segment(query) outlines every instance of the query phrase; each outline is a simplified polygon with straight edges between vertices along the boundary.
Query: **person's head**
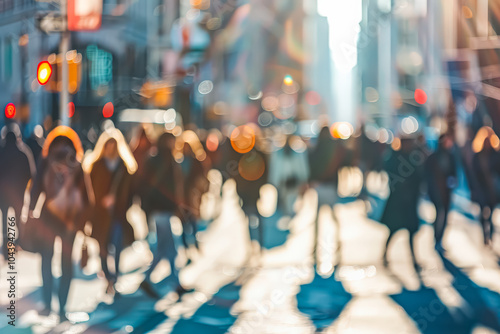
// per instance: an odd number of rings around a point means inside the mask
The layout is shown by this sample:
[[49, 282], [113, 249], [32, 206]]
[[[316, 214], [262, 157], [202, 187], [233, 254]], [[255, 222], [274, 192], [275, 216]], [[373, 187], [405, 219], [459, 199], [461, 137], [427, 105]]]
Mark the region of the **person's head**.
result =
[[2, 136], [4, 139], [6, 144], [9, 145], [15, 145], [17, 141], [21, 139], [21, 131], [17, 123], [12, 123], [2, 128]]
[[53, 161], [59, 163], [67, 165], [76, 165], [77, 161], [76, 156], [76, 150], [74, 146], [72, 141], [67, 137], [63, 136], [59, 136], [54, 139], [50, 145], [48, 152], [48, 158]]
[[186, 157], [190, 157], [194, 156], [194, 154], [190, 144], [188, 142], [184, 142], [183, 151], [183, 155]]
[[174, 150], [175, 146], [176, 139], [174, 135], [170, 133], [164, 133], [159, 137], [157, 145], [158, 147], [158, 152], [161, 154], [166, 153], [170, 153]]
[[16, 143], [17, 141], [17, 137], [15, 133], [11, 131], [8, 131], [5, 137], [5, 141], [7, 145], [11, 145]]
[[106, 159], [110, 160], [114, 160], [118, 158], [119, 156], [117, 141], [113, 138], [112, 138], [108, 140], [104, 146], [103, 151], [103, 157]]
[[449, 135], [445, 134], [444, 134], [439, 137], [439, 139], [438, 144], [440, 149], [448, 150], [452, 148], [453, 146], [453, 142]]
[[483, 142], [483, 147], [482, 151], [485, 152], [490, 152], [492, 151], [492, 147], [490, 139], [490, 137], [486, 137]]
[[413, 150], [415, 145], [415, 139], [413, 138], [401, 138], [401, 147], [400, 151], [402, 152], [406, 152], [407, 153]]

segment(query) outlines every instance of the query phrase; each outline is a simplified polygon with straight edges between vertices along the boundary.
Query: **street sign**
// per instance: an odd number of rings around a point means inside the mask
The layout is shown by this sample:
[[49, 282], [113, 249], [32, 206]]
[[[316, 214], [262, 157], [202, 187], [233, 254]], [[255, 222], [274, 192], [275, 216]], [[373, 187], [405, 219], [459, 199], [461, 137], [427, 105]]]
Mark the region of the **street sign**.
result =
[[97, 30], [101, 27], [102, 19], [103, 0], [68, 0], [68, 29], [71, 31], [93, 31]]
[[65, 23], [62, 16], [56, 12], [51, 12], [39, 15], [36, 19], [37, 27], [41, 30], [48, 34], [54, 32], [61, 32], [65, 30]]

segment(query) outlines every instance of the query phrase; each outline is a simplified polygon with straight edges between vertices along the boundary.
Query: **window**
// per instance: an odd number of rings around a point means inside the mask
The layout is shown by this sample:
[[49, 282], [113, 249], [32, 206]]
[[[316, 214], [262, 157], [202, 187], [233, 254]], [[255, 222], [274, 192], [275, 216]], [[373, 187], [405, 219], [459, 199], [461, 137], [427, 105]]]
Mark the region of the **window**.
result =
[[3, 52], [3, 79], [5, 80], [9, 80], [12, 78], [13, 70], [13, 52], [12, 37], [11, 39], [10, 37], [5, 39], [4, 43]]

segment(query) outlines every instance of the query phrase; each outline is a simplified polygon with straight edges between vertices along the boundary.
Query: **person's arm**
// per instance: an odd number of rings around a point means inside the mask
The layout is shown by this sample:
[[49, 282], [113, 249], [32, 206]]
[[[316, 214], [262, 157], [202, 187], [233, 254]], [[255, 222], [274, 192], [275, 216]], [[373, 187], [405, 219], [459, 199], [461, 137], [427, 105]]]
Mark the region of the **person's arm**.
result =
[[43, 175], [45, 174], [46, 166], [47, 164], [46, 159], [41, 159], [35, 175], [31, 186], [30, 199], [29, 211], [31, 215], [36, 206], [36, 205], [41, 193], [44, 191], [43, 186]]

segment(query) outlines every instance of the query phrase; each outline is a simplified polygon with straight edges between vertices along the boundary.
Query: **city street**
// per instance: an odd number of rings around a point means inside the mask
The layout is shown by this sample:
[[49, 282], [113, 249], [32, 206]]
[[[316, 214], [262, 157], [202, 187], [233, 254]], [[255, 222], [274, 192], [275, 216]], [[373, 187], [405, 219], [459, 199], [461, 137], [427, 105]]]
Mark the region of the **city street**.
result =
[[[181, 271], [181, 283], [195, 289], [176, 302], [169, 293], [168, 266], [164, 263], [155, 270], [153, 279], [161, 282], [155, 287], [166, 296], [158, 302], [150, 298], [138, 287], [143, 278], [142, 272], [152, 258], [146, 241], [138, 241], [124, 251], [121, 261], [123, 274], [116, 285], [121, 295], [113, 299], [105, 294], [105, 281], [97, 275], [100, 265], [95, 253], [95, 245], [90, 244], [91, 259], [83, 273], [79, 268], [78, 259], [82, 236], [75, 242], [74, 261], [76, 276], [72, 283], [67, 309], [70, 322], [57, 324], [57, 316], [40, 317], [35, 310], [40, 309], [40, 257], [23, 251], [16, 256], [20, 275], [18, 287], [23, 296], [18, 300], [18, 318], [15, 331], [8, 326], [1, 329], [1, 333], [278, 333], [441, 333], [446, 332], [483, 334], [500, 332], [500, 268], [494, 255], [482, 248], [481, 228], [469, 213], [475, 209], [464, 198], [456, 198], [461, 208], [451, 212], [444, 242], [444, 258], [434, 250], [432, 225], [424, 220], [416, 237], [417, 259], [422, 268], [420, 278], [412, 267], [407, 232], [398, 232], [389, 249], [389, 270], [382, 265], [381, 258], [388, 233], [386, 227], [366, 217], [365, 203], [344, 198], [334, 208], [334, 216], [327, 206], [320, 211], [318, 262], [318, 274], [314, 269], [312, 261], [315, 210], [317, 205], [316, 193], [309, 189], [300, 203], [300, 210], [292, 220], [269, 218], [264, 220], [266, 249], [260, 254], [259, 249], [249, 244], [248, 226], [236, 200], [233, 182], [229, 181], [224, 185], [222, 213], [200, 235], [201, 255]], [[134, 221], [136, 236], [144, 236], [144, 218], [136, 206], [129, 210], [130, 219]], [[421, 216], [432, 222], [433, 208], [428, 201], [420, 203]], [[342, 246], [340, 265], [333, 268], [331, 264], [338, 262], [336, 256], [337, 237], [339, 233]], [[377, 207], [384, 202], [372, 196], [372, 214], [376, 215]], [[3, 314], [7, 301], [3, 284], [0, 293]], [[333, 216], [338, 220], [340, 228], [334, 223]], [[7, 268], [2, 266], [2, 278]]]

